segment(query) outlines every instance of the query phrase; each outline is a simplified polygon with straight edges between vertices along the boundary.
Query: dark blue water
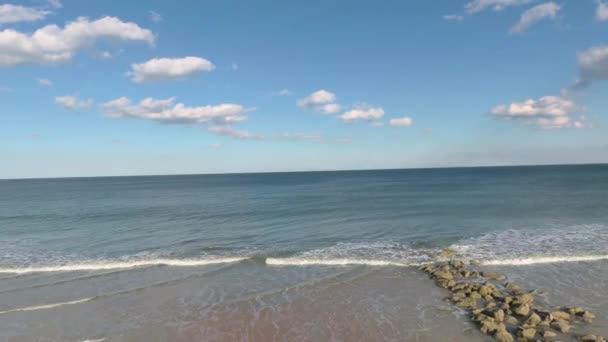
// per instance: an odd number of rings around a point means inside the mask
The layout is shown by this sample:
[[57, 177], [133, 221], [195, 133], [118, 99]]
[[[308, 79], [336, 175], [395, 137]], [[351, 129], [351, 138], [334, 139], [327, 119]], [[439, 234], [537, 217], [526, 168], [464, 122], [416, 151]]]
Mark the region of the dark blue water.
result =
[[[186, 321], [207, 317], [209, 304], [200, 298], [190, 299], [192, 287], [179, 282], [211, 268], [236, 267], [239, 271], [234, 274], [219, 272], [214, 281], [220, 288], [235, 280], [245, 283], [242, 288], [230, 290], [212, 303], [222, 303], [232, 295], [248, 293], [244, 288], [255, 289], [262, 273], [273, 289], [293, 286], [324, 277], [328, 267], [347, 265], [366, 265], [370, 267], [415, 265], [433, 260], [443, 248], [454, 249], [465, 259], [478, 259], [489, 265], [519, 265], [587, 261], [601, 262], [608, 258], [608, 165], [580, 165], [576, 166], [550, 166], [247, 174], [12, 180], [0, 180], [0, 277], [0, 311], [10, 311], [4, 316], [31, 311], [12, 311], [45, 305], [112, 295], [130, 289], [142, 289], [171, 280], [184, 287], [171, 300], [182, 301], [187, 297], [199, 306]], [[83, 338], [109, 331], [124, 334], [151, 320], [143, 307], [137, 322], [126, 326], [106, 321], [92, 328], [79, 328], [72, 333], [55, 322], [51, 333], [44, 317], [39, 320], [38, 329], [17, 328], [20, 318], [14, 318], [15, 337], [28, 338], [44, 332], [61, 338]], [[102, 271], [113, 275], [102, 283], [88, 278], [103, 276]], [[31, 288], [20, 296], [14, 295], [17, 288]], [[54, 285], [65, 277], [76, 280]], [[343, 271], [332, 268], [330, 273], [334, 276]], [[67, 304], [71, 309], [82, 304]], [[43, 308], [32, 311], [60, 310]]]

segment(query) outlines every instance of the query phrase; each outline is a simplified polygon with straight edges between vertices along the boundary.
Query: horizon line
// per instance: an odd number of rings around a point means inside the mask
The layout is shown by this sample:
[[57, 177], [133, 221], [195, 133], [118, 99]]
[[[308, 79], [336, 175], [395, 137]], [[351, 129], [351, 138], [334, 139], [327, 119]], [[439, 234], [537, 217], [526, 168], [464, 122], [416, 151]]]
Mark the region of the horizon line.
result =
[[554, 163], [542, 164], [490, 165], [458, 166], [415, 167], [389, 168], [373, 168], [351, 169], [338, 169], [316, 170], [279, 171], [261, 171], [239, 172], [182, 173], [168, 174], [152, 174], [130, 175], [113, 175], [79, 176], [36, 177], [6, 178], [0, 178], [0, 181], [27, 180], [67, 179], [109, 178], [145, 177], [197, 176], [230, 175], [272, 174], [295, 173], [312, 173], [335, 172], [354, 172], [377, 171], [419, 170], [452, 169], [483, 168], [504, 168], [527, 167], [565, 166], [589, 166], [608, 165], [608, 162], [598, 162], [596, 163], [576, 163], [558, 164]]

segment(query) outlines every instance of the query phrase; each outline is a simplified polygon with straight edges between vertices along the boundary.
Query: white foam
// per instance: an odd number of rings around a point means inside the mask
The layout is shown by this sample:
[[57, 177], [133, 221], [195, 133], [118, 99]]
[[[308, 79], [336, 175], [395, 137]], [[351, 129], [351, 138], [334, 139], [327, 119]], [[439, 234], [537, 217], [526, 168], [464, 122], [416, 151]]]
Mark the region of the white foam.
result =
[[247, 259], [240, 257], [234, 257], [230, 258], [219, 258], [197, 259], [156, 259], [112, 262], [99, 262], [61, 265], [36, 267], [16, 268], [0, 268], [0, 273], [22, 274], [26, 273], [45, 272], [60, 272], [83, 271], [90, 271], [133, 268], [160, 265], [182, 267], [202, 266], [207, 265], [238, 262]]
[[266, 264], [280, 266], [296, 266], [319, 265], [338, 266], [357, 265], [380, 266], [413, 266], [416, 264], [409, 264], [384, 260], [360, 259], [351, 259], [347, 258], [333, 259], [322, 259], [300, 258], [266, 258]]
[[535, 257], [520, 258], [506, 259], [499, 259], [495, 260], [485, 261], [480, 264], [485, 265], [495, 265], [499, 266], [502, 265], [506, 266], [511, 265], [529, 265], [536, 264], [559, 263], [593, 261], [608, 260], [608, 255], [591, 255], [589, 256], [557, 256]]
[[94, 298], [92, 297], [90, 298], [86, 298], [72, 301], [50, 304], [27, 307], [14, 309], [3, 311], [0, 312], [0, 314], [4, 314], [13, 312], [28, 311], [34, 311], [38, 310], [49, 309], [63, 306], [68, 305], [72, 305], [87, 302]]

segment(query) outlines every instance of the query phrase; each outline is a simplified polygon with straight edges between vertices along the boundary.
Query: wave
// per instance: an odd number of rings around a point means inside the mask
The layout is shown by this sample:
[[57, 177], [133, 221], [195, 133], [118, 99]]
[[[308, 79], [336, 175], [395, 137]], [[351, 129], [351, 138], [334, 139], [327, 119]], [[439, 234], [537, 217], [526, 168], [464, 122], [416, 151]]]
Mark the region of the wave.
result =
[[89, 297], [91, 298], [86, 298], [72, 301], [56, 303], [52, 304], [41, 305], [28, 307], [13, 309], [4, 311], [0, 311], [0, 314], [4, 314], [8, 313], [26, 311], [34, 311], [38, 310], [49, 309], [63, 306], [67, 305], [71, 305], [78, 304], [90, 301], [91, 300], [95, 298], [93, 297]]
[[608, 260], [608, 255], [588, 255], [584, 256], [551, 256], [518, 258], [508, 259], [500, 259], [487, 261], [480, 263], [483, 265], [508, 266], [527, 265], [539, 264], [556, 263], [578, 262], [593, 261]]
[[297, 258], [266, 258], [266, 264], [280, 266], [299, 266], [318, 265], [339, 266], [356, 265], [379, 266], [417, 266], [421, 264], [406, 263], [384, 260], [360, 259], [350, 259], [346, 258], [336, 259], [319, 259]]
[[0, 268], [0, 273], [23, 274], [28, 273], [51, 272], [93, 271], [103, 270], [122, 269], [142, 267], [153, 266], [165, 266], [188, 267], [227, 263], [232, 263], [248, 259], [243, 257], [230, 257], [226, 258], [189, 259], [155, 259], [127, 261], [101, 262], [70, 264], [50, 266], [15, 268]]

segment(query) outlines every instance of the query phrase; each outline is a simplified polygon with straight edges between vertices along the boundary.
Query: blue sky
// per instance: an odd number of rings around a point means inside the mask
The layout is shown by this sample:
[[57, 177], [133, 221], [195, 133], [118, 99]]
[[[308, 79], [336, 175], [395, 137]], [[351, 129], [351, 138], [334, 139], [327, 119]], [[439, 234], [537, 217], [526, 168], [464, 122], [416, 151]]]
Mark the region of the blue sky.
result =
[[181, 1], [178, 5], [165, 1], [107, 1], [99, 2], [30, 0], [0, 4], [0, 161], [0, 178], [202, 173], [423, 167], [608, 162], [608, 130], [605, 123], [608, 98], [608, 4], [592, 0], [537, 1], [531, 0], [363, 1]]

